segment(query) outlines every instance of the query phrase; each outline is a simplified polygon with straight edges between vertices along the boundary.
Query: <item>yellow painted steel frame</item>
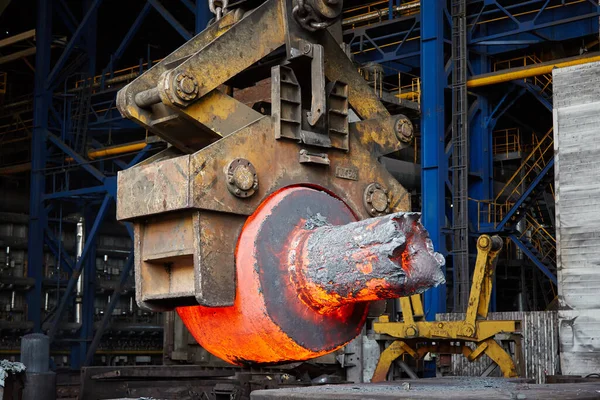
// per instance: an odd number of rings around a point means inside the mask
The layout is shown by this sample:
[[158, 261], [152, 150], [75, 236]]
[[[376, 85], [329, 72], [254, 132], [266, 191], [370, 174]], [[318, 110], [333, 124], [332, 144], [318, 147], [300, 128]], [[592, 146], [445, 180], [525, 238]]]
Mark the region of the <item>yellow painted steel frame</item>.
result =
[[[420, 294], [400, 299], [404, 322], [389, 322], [389, 316], [382, 316], [372, 326], [376, 333], [396, 338], [389, 347], [383, 351], [371, 382], [385, 381], [391, 364], [400, 356], [407, 354], [416, 359], [420, 359], [430, 352], [452, 354], [462, 354], [470, 361], [475, 361], [484, 354], [491, 358], [500, 368], [505, 377], [514, 377], [518, 376], [512, 357], [495, 341], [494, 336], [503, 333], [513, 334], [520, 331], [520, 321], [496, 321], [486, 320], [490, 303], [495, 266], [503, 241], [497, 236], [481, 235], [477, 243], [477, 257], [466, 315], [463, 321], [425, 321]], [[475, 349], [465, 346], [464, 342], [470, 342], [476, 345]], [[451, 345], [451, 342], [459, 342], [461, 345]]]

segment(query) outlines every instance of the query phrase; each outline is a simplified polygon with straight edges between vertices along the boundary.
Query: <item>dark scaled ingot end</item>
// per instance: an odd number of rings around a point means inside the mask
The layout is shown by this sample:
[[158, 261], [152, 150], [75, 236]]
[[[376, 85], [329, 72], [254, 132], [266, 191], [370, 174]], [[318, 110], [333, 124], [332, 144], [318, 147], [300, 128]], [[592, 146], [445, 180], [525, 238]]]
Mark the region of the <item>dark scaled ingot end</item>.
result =
[[341, 306], [352, 303], [374, 301], [411, 295], [446, 282], [441, 268], [444, 264], [444, 259], [441, 254], [434, 252], [427, 232], [420, 222], [420, 213], [396, 213], [385, 216], [356, 222], [341, 226], [322, 226], [312, 230], [305, 230], [297, 233], [303, 237], [295, 241], [298, 245], [294, 262], [295, 280], [302, 299], [309, 306], [323, 313], [331, 312]]

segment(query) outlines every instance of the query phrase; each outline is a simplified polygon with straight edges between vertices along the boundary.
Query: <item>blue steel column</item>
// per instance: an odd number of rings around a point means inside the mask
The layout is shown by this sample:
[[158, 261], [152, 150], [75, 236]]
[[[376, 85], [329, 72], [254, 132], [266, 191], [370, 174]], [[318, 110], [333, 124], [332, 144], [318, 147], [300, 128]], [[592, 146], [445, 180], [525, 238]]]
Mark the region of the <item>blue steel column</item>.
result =
[[[80, 206], [84, 213], [85, 229], [85, 239], [90, 238], [89, 249], [82, 268], [83, 274], [83, 289], [81, 326], [78, 335], [80, 340], [71, 347], [71, 368], [76, 369], [80, 368], [84, 363], [88, 348], [93, 336], [94, 312], [95, 280], [96, 244], [98, 239], [98, 235], [92, 233], [92, 221], [96, 219], [96, 214], [92, 209], [92, 205], [88, 203]], [[96, 71], [97, 18], [98, 14], [96, 10], [89, 18], [84, 35], [86, 50], [88, 60], [87, 77], [93, 78]], [[92, 0], [83, 0], [84, 10], [90, 10], [94, 6]]]
[[[469, 159], [470, 163], [469, 168], [470, 179], [469, 192], [469, 198], [477, 200], [486, 200], [494, 198], [493, 187], [493, 141], [492, 137], [493, 127], [487, 123], [490, 113], [490, 105], [484, 88], [477, 93], [477, 108], [473, 110], [474, 114], [469, 129]], [[471, 62], [474, 74], [478, 75], [490, 72], [490, 66], [489, 57], [483, 53], [476, 56]], [[479, 204], [472, 200], [469, 205], [469, 215], [470, 225], [478, 231]], [[496, 311], [496, 297], [495, 274], [492, 292], [492, 298], [490, 304], [490, 311]], [[476, 255], [475, 246], [469, 246], [472, 250], [471, 259], [474, 261], [469, 264], [474, 265]]]
[[96, 280], [96, 252], [98, 236], [92, 231], [93, 227], [91, 222], [94, 221], [97, 215], [93, 205], [81, 206], [86, 209], [84, 214], [85, 226], [85, 238], [94, 238], [84, 261], [83, 270], [83, 288], [82, 311], [82, 324], [79, 333], [79, 342], [72, 347], [71, 358], [71, 367], [75, 369], [79, 368], [84, 365], [88, 349], [93, 337], [94, 313], [94, 300], [96, 288], [95, 286]]
[[198, 34], [206, 28], [208, 23], [213, 16], [209, 9], [208, 4], [208, 0], [196, 0], [195, 23], [195, 33]]
[[[445, 182], [447, 175], [447, 161], [444, 150], [444, 133], [445, 129], [444, 106], [444, 90], [446, 83], [444, 68], [443, 28], [444, 9], [437, 0], [421, 0], [421, 71], [422, 93], [421, 109], [422, 113], [421, 121], [422, 133], [422, 222], [430, 233], [435, 249], [445, 255], [447, 254], [445, 238], [441, 230], [446, 226], [445, 217]], [[435, 319], [435, 313], [446, 312], [446, 289], [445, 284], [425, 292], [424, 296], [426, 319], [431, 320]]]
[[34, 323], [34, 332], [41, 332], [42, 287], [43, 273], [43, 267], [44, 229], [46, 225], [46, 213], [43, 202], [43, 196], [45, 191], [46, 137], [50, 104], [52, 99], [52, 93], [46, 88], [46, 79], [50, 70], [52, 31], [52, 0], [38, 0], [37, 5], [38, 11], [36, 29], [36, 57], [33, 126], [33, 131], [31, 143], [31, 157], [32, 163], [30, 187], [30, 213], [28, 245], [28, 276], [35, 279], [35, 284], [27, 295], [28, 319]]
[[[493, 198], [493, 170], [492, 127], [487, 123], [490, 112], [490, 108], [484, 87], [477, 91], [477, 108], [471, 111], [474, 113], [471, 121], [469, 133], [469, 171], [470, 175], [469, 196], [471, 199], [482, 200], [487, 200]], [[490, 72], [488, 56], [484, 54], [480, 54], [470, 61], [475, 75], [484, 74]], [[469, 209], [470, 224], [476, 228], [478, 221], [478, 208], [477, 203], [471, 201]]]

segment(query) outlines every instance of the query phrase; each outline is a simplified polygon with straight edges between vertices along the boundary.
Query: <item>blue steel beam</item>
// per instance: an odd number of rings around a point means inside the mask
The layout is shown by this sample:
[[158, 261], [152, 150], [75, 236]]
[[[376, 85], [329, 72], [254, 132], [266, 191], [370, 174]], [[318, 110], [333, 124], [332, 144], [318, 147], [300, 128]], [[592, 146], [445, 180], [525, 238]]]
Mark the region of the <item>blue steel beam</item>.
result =
[[[503, 105], [509, 106], [505, 103], [508, 97], [501, 101], [499, 107], [492, 111], [489, 99], [484, 91], [479, 91], [476, 95], [476, 101], [472, 102], [470, 109], [472, 118], [469, 123], [469, 198], [480, 201], [493, 198], [493, 156], [492, 137], [493, 125], [502, 112], [499, 108]], [[489, 56], [482, 54], [474, 54], [472, 58], [472, 67], [476, 74], [488, 73], [491, 68]], [[478, 237], [479, 213], [479, 207], [477, 202], [469, 202], [469, 223], [472, 235]], [[492, 293], [491, 309], [495, 312], [495, 292]], [[470, 260], [474, 260], [477, 254], [473, 251], [470, 255]], [[470, 265], [474, 265], [474, 261], [470, 261]], [[494, 121], [490, 125], [489, 121]]]
[[106, 188], [103, 184], [98, 186], [96, 186], [57, 192], [44, 195], [44, 200], [50, 200], [71, 197], [83, 196], [86, 195], [102, 193], [106, 192]]
[[536, 25], [527, 23], [521, 23], [517, 29], [508, 30], [495, 34], [487, 35], [482, 37], [472, 38], [468, 39], [468, 44], [473, 45], [480, 44], [483, 42], [512, 36], [537, 30], [542, 30], [546, 28], [550, 28], [574, 22], [582, 21], [588, 19], [597, 18], [600, 14], [600, 12], [593, 12], [562, 19]]
[[507, 91], [503, 97], [498, 103], [491, 113], [489, 117], [484, 121], [485, 127], [493, 130], [499, 118], [503, 116], [525, 92], [524, 88], [519, 89], [521, 90], [516, 91], [516, 95], [511, 98], [510, 99], [510, 95], [515, 93], [515, 87], [513, 86], [510, 91]]
[[[82, 324], [79, 330], [79, 339], [71, 349], [71, 368], [78, 369], [84, 364], [88, 348], [93, 336], [94, 314], [94, 307], [96, 272], [96, 240], [94, 240], [86, 256], [85, 263], [83, 267], [84, 272], [83, 279], [82, 316]], [[89, 205], [85, 207], [85, 220], [88, 221], [94, 218], [93, 213]], [[85, 236], [89, 238], [91, 231], [87, 223], [85, 229]]]
[[195, 33], [197, 34], [204, 30], [207, 27], [208, 23], [213, 16], [209, 9], [207, 0], [196, 0], [195, 23]]
[[[436, 0], [422, 0], [421, 15], [422, 22], [421, 27], [422, 31], [421, 44], [422, 51], [421, 66], [422, 98], [421, 102], [422, 146], [422, 222], [429, 232], [434, 246], [438, 252], [446, 255], [445, 238], [442, 231], [445, 226], [445, 182], [447, 174], [447, 166], [444, 148], [444, 134], [445, 130], [444, 113], [444, 89], [447, 83], [445, 79], [444, 68], [444, 51], [443, 44], [444, 22], [443, 13], [444, 7], [440, 7], [440, 2]], [[434, 320], [437, 313], [446, 312], [446, 285], [441, 285], [436, 288], [430, 289], [424, 293], [425, 311], [427, 320]]]
[[551, 113], [553, 112], [552, 98], [546, 98], [540, 93], [540, 88], [529, 83], [518, 82], [518, 84], [524, 86], [525, 89], [533, 96]]
[[44, 232], [47, 216], [42, 197], [45, 190], [46, 147], [49, 111], [52, 99], [52, 93], [46, 89], [45, 81], [50, 69], [52, 33], [52, 2], [45, 0], [38, 0], [37, 9], [38, 16], [36, 26], [36, 61], [34, 99], [33, 126], [31, 145], [31, 164], [29, 221], [28, 254], [28, 276], [35, 280], [34, 286], [27, 294], [27, 308], [28, 320], [33, 322], [33, 332], [41, 332], [42, 289], [43, 271], [43, 254]]
[[[194, 4], [189, 0], [180, 0], [188, 9], [191, 12], [195, 14], [196, 13], [196, 9]], [[206, 1], [205, 3], [207, 3]]]
[[56, 259], [56, 260], [60, 260], [60, 265], [63, 267], [67, 267], [65, 268], [69, 274], [73, 273], [72, 272], [72, 268], [68, 263], [65, 258], [62, 258], [66, 255], [61, 251], [59, 251], [59, 250], [55, 243], [50, 240], [50, 238], [46, 237], [44, 239], [45, 243]]
[[45, 241], [48, 245], [57, 258], [60, 258], [63, 263], [67, 266], [69, 273], [72, 273], [74, 266], [74, 264], [70, 256], [63, 251], [62, 248], [59, 252], [60, 243], [51, 230], [46, 227], [44, 231], [45, 233]]
[[134, 256], [133, 251], [130, 253], [126, 263], [121, 273], [118, 284], [113, 292], [110, 303], [106, 306], [102, 320], [87, 351], [87, 354], [85, 358], [84, 366], [88, 366], [92, 365], [94, 355], [106, 328], [108, 328], [113, 312], [117, 305], [124, 287], [129, 276], [129, 273], [133, 265]]
[[61, 18], [61, 21], [65, 24], [72, 34], [75, 32], [77, 27], [79, 23], [71, 11], [65, 0], [60, 0], [57, 2], [58, 6], [56, 10]]
[[127, 230], [130, 237], [133, 242], [134, 239], [134, 232], [132, 224], [128, 222], [124, 222], [123, 224]]
[[150, 3], [146, 3], [142, 9], [138, 14], [134, 22], [126, 34], [123, 38], [120, 44], [115, 52], [111, 57], [109, 63], [105, 69], [105, 71], [112, 71], [114, 65], [121, 57], [125, 51], [132, 39], [134, 37], [144, 21], [151, 8]]
[[46, 86], [49, 90], [57, 85], [56, 79], [59, 73], [62, 69], [75, 46], [79, 41], [82, 34], [86, 31], [88, 22], [93, 19], [99, 6], [102, 2], [102, 0], [94, 0], [88, 9], [84, 17], [56, 63], [49, 75], [46, 81]]
[[174, 16], [157, 0], [147, 0], [159, 13], [186, 41], [191, 40], [192, 36], [189, 31], [183, 27], [180, 22], [176, 20]]
[[[482, 7], [469, 16], [468, 44], [475, 47], [477, 51], [498, 54], [522, 48], [545, 40], [550, 41], [565, 40], [597, 33], [600, 8], [591, 1], [587, 5], [583, 3], [569, 3], [557, 8], [546, 7], [546, 0], [519, 1], [496, 6], [498, 2], [494, 0], [481, 0]], [[407, 53], [419, 53], [418, 40], [406, 41], [398, 50], [392, 42], [401, 42], [409, 29], [407, 22], [420, 20], [420, 14], [383, 21], [365, 26], [344, 31], [345, 41], [351, 43], [356, 58], [361, 62], [376, 61], [381, 63], [406, 58]], [[522, 13], [524, 7], [541, 7], [536, 14]], [[415, 39], [420, 32], [420, 27], [414, 27]], [[494, 21], [481, 21], [482, 15]], [[445, 19], [451, 20], [449, 14], [444, 10]], [[505, 20], [497, 20], [496, 17], [503, 17]], [[508, 14], [502, 12], [500, 8], [504, 9]]]
[[135, 165], [143, 159], [144, 159], [147, 154], [147, 152], [151, 149], [152, 145], [148, 144], [141, 150], [135, 156], [127, 165], [125, 169], [131, 168], [131, 167]]
[[521, 251], [526, 254], [529, 259], [555, 284], [553, 285], [557, 285], [557, 278], [531, 251], [515, 234], [508, 235], [514, 243], [518, 246]]
[[88, 172], [95, 178], [101, 182], [103, 182], [106, 178], [106, 176], [96, 168], [90, 164], [88, 160], [85, 159], [78, 153], [71, 148], [65, 143], [57, 137], [48, 132], [47, 131], [47, 136], [49, 140], [66, 154], [72, 158], [84, 169]]
[[63, 314], [71, 298], [72, 293], [82, 268], [88, 260], [88, 253], [95, 243], [95, 239], [98, 232], [100, 224], [102, 223], [110, 205], [112, 198], [109, 194], [106, 194], [87, 237], [81, 256], [74, 267], [66, 289], [62, 297], [48, 335], [50, 337], [50, 341], [53, 341], [55, 337]]

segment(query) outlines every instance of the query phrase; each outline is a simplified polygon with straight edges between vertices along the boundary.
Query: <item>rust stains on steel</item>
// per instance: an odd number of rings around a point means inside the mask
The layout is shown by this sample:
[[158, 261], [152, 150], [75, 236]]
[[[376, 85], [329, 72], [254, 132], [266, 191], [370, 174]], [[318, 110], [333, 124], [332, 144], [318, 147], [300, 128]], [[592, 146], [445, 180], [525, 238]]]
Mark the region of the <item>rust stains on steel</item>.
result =
[[365, 220], [341, 226], [324, 225], [314, 229], [310, 228], [325, 222], [321, 216], [313, 217], [296, 234], [291, 251], [296, 254], [289, 269], [295, 272], [295, 280], [302, 300], [309, 306], [323, 313], [330, 312], [343, 305], [357, 302], [374, 301], [420, 293], [433, 286], [445, 281], [440, 267], [445, 262], [440, 254], [434, 252], [428, 234], [419, 221], [420, 213], [396, 213], [390, 215]]

